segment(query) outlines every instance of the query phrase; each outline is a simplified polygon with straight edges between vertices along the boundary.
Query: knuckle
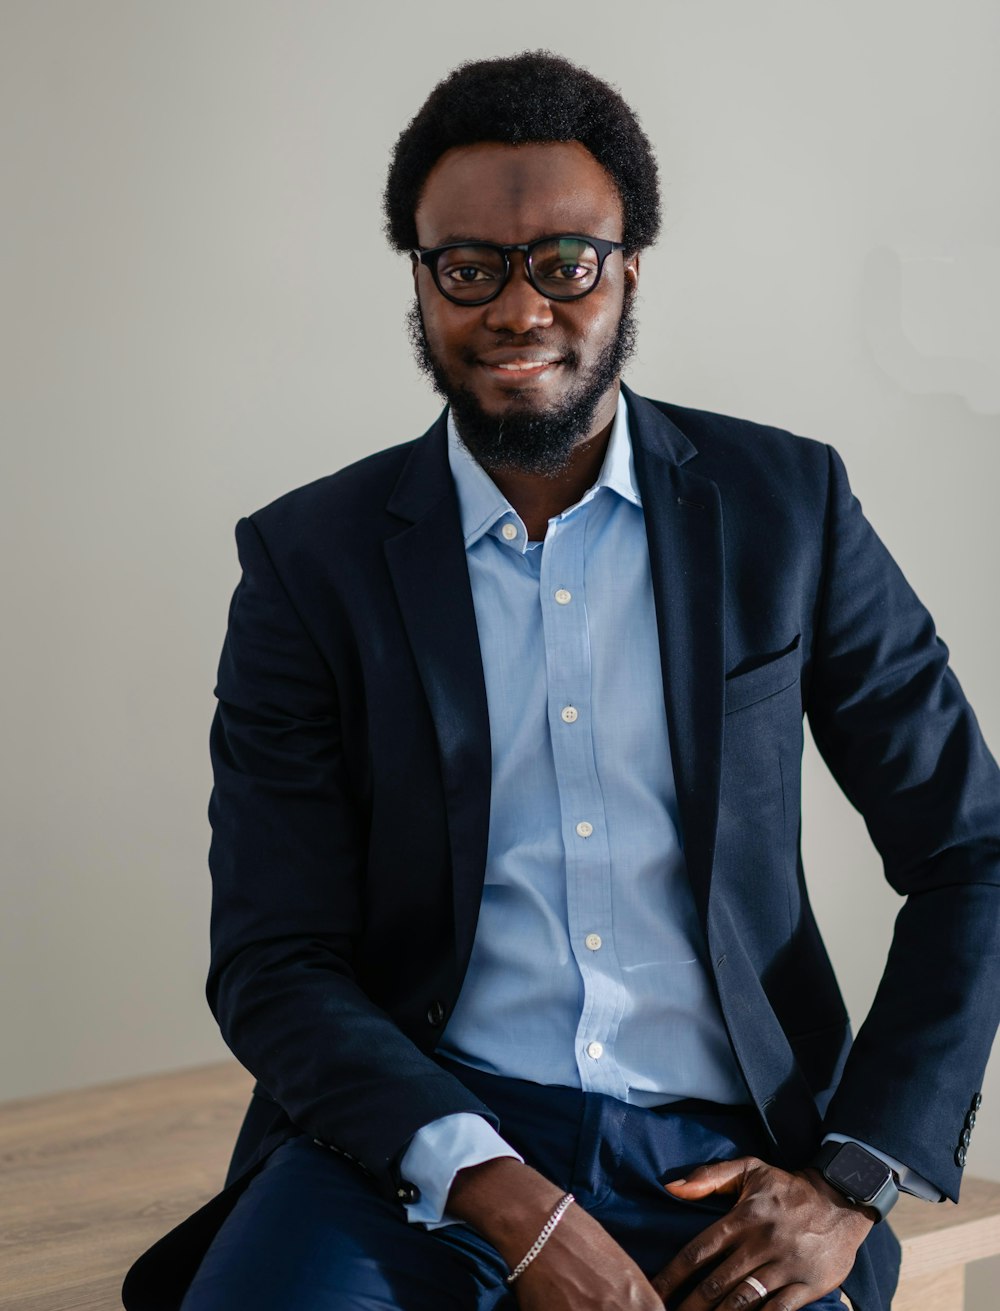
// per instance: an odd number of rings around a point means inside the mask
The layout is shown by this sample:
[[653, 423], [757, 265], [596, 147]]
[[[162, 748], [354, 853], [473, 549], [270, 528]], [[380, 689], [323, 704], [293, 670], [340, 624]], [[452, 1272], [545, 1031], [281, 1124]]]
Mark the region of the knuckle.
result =
[[720, 1281], [716, 1276], [710, 1276], [700, 1284], [698, 1291], [700, 1295], [706, 1300], [711, 1301], [717, 1301], [722, 1295], [724, 1291], [724, 1287]]
[[701, 1264], [704, 1254], [704, 1249], [699, 1243], [690, 1243], [681, 1249], [679, 1256], [680, 1261], [689, 1267], [696, 1267]]

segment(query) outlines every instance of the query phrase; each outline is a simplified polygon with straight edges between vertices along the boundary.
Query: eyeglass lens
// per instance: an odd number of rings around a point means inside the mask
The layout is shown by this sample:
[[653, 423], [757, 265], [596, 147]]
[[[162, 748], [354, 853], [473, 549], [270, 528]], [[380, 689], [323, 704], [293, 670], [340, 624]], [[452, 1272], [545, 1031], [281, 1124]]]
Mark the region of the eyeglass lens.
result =
[[[578, 238], [553, 238], [534, 247], [529, 256], [529, 270], [532, 282], [541, 293], [560, 299], [584, 295], [594, 287], [600, 272], [601, 260], [593, 246]], [[493, 247], [474, 245], [451, 248], [438, 255], [437, 280], [446, 295], [466, 303], [485, 301], [497, 292], [505, 277], [505, 261], [502, 253]]]

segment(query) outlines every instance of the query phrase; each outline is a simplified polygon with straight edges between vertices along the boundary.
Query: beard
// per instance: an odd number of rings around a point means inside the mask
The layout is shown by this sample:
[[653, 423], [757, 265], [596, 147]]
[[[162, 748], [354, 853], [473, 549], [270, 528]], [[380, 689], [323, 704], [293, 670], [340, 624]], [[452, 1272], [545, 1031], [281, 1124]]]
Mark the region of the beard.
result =
[[[557, 405], [541, 410], [531, 407], [528, 392], [511, 391], [512, 404], [502, 415], [488, 414], [472, 390], [454, 383], [429, 344], [418, 300], [414, 300], [406, 316], [407, 331], [418, 366], [451, 408], [462, 443], [486, 471], [510, 471], [555, 478], [567, 468], [573, 448], [590, 429], [600, 401], [615, 382], [635, 347], [634, 291], [628, 289], [614, 337], [593, 365], [581, 372], [578, 352], [568, 351], [563, 358], [561, 367], [577, 370], [576, 386]], [[528, 333], [520, 344], [537, 344]]]

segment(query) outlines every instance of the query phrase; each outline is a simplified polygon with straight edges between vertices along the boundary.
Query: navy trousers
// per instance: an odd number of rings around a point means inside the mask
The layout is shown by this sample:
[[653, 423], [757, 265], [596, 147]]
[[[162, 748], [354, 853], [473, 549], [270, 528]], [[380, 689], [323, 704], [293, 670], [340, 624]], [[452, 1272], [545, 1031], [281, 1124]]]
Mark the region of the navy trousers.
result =
[[[278, 1147], [252, 1182], [213, 1241], [184, 1300], [182, 1311], [516, 1311], [516, 1298], [504, 1282], [508, 1269], [495, 1250], [473, 1230], [459, 1224], [431, 1232], [407, 1223], [403, 1210], [380, 1194], [358, 1167], [305, 1136]], [[654, 1109], [635, 1108], [603, 1095], [501, 1078], [452, 1065], [451, 1069], [499, 1116], [502, 1135], [533, 1165], [593, 1215], [647, 1274], [653, 1276], [687, 1241], [726, 1210], [730, 1199], [683, 1203], [663, 1191], [662, 1184], [707, 1161], [765, 1152], [762, 1134], [753, 1108], [728, 1108], [691, 1100]], [[815, 1311], [844, 1306], [836, 1291], [812, 1305]]]

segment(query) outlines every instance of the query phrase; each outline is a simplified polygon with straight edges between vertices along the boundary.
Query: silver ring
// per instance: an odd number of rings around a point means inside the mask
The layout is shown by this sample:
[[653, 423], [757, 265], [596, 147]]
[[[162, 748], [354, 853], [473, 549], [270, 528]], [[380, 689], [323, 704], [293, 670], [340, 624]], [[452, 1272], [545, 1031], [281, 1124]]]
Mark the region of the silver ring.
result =
[[746, 1282], [754, 1289], [762, 1299], [768, 1297], [768, 1291], [762, 1283], [753, 1276], [747, 1276], [740, 1282]]

